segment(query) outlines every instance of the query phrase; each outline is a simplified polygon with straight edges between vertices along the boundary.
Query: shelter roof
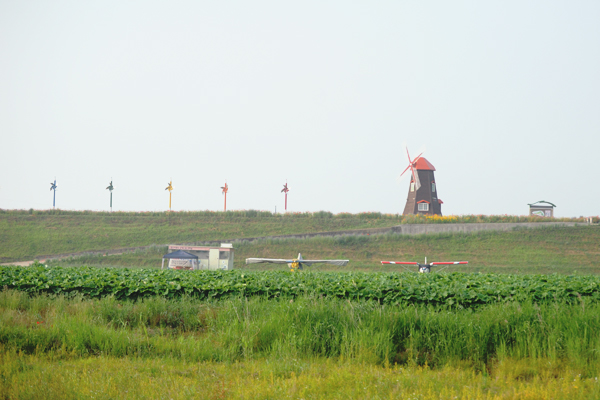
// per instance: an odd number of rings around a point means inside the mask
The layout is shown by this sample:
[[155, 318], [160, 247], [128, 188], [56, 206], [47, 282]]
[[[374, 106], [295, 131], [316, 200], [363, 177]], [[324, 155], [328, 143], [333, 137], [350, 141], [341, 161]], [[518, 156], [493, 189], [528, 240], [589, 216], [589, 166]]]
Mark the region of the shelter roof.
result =
[[436, 170], [434, 166], [427, 160], [423, 157], [420, 157], [417, 161], [415, 165], [415, 168], [418, 170], [430, 170], [434, 171]]
[[550, 202], [543, 200], [533, 203], [529, 204], [527, 204], [531, 207], [556, 207], [556, 205]]
[[198, 257], [192, 254], [185, 251], [179, 250], [178, 250], [171, 253], [169, 253], [163, 256], [163, 259], [198, 259]]

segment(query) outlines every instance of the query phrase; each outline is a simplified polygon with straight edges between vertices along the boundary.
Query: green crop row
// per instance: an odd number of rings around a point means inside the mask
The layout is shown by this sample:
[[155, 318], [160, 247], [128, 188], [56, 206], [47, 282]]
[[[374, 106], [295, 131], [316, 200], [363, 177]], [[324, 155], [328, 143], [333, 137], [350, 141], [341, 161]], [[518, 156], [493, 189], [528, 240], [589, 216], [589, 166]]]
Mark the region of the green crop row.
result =
[[386, 304], [424, 304], [466, 307], [510, 301], [544, 303], [557, 301], [576, 302], [586, 298], [594, 302], [600, 300], [600, 278], [595, 276], [529, 275], [470, 274], [457, 273], [445, 274], [326, 272], [315, 273], [311, 272], [292, 273], [285, 271], [181, 271], [146, 269], [121, 269], [82, 267], [49, 267], [35, 263], [32, 267], [0, 267], [0, 286], [36, 294], [42, 293], [59, 294], [79, 294], [89, 297], [114, 296], [119, 299], [127, 298], [134, 299], [156, 296], [171, 298], [190, 296], [202, 299], [218, 299], [236, 296], [258, 296], [268, 298], [291, 298], [308, 295], [356, 300], [363, 299], [377, 301]]

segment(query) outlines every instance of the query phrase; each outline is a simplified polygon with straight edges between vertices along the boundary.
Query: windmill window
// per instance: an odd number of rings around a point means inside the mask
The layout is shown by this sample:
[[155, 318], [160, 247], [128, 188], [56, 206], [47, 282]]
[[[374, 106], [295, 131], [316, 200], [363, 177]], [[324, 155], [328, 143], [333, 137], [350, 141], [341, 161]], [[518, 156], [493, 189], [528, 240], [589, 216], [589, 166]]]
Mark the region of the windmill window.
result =
[[415, 191], [415, 183], [413, 182], [411, 182], [410, 187], [410, 191], [413, 192]]
[[429, 204], [425, 202], [418, 204], [418, 211], [429, 211]]
[[431, 189], [432, 187], [431, 191], [434, 192], [436, 191], [436, 186], [434, 181], [433, 183], [432, 181], [431, 186], [432, 184]]

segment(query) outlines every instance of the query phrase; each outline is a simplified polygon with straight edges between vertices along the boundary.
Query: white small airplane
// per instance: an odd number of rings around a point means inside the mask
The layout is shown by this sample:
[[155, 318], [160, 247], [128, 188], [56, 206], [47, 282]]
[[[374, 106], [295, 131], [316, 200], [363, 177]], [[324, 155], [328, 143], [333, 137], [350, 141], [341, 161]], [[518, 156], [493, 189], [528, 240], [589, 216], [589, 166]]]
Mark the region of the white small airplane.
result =
[[291, 271], [299, 270], [303, 270], [303, 265], [309, 266], [313, 264], [321, 263], [340, 266], [346, 266], [349, 260], [304, 260], [299, 252], [297, 259], [280, 259], [258, 258], [246, 258], [246, 264], [266, 263], [287, 264], [290, 268]]
[[419, 273], [431, 273], [431, 267], [435, 266], [444, 265], [461, 265], [468, 264], [468, 261], [441, 262], [437, 262], [427, 263], [427, 258], [425, 258], [425, 263], [423, 264], [416, 262], [408, 262], [386, 261], [381, 261], [381, 264], [386, 264], [409, 265], [419, 265]]

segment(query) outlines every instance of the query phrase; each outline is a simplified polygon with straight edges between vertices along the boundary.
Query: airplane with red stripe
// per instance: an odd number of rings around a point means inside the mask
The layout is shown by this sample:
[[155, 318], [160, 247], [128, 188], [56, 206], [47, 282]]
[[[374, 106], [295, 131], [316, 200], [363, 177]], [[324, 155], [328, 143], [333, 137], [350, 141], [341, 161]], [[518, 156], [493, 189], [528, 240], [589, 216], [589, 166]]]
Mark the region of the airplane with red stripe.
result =
[[431, 267], [435, 266], [446, 265], [463, 265], [468, 264], [468, 261], [463, 261], [441, 262], [435, 262], [427, 263], [427, 258], [425, 258], [425, 263], [422, 264], [417, 262], [392, 261], [381, 261], [381, 264], [409, 265], [419, 266], [419, 273], [431, 273]]

